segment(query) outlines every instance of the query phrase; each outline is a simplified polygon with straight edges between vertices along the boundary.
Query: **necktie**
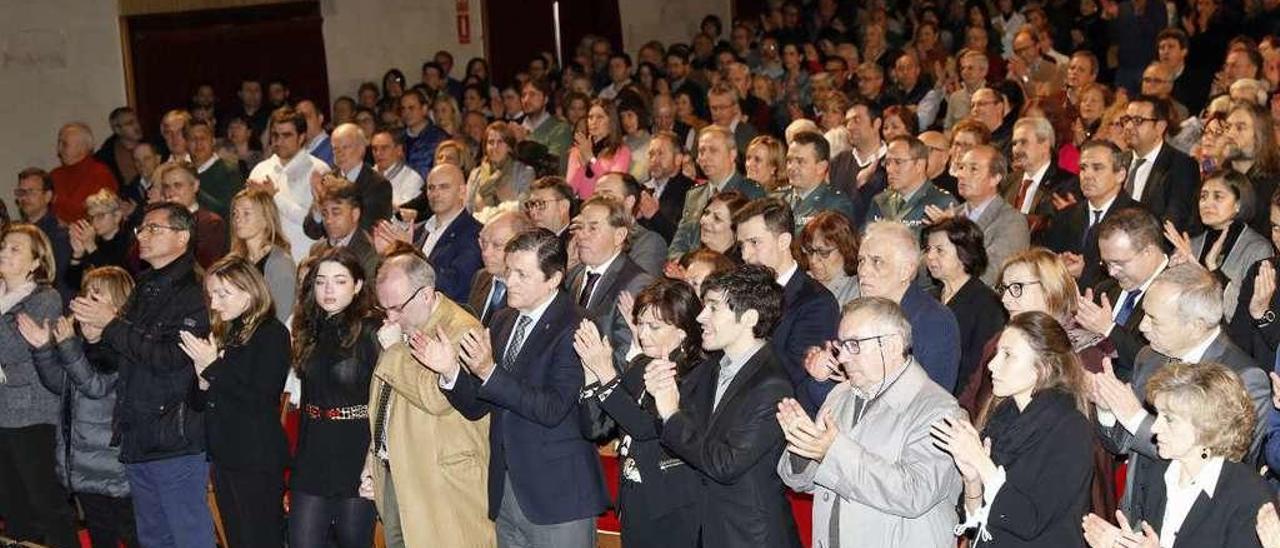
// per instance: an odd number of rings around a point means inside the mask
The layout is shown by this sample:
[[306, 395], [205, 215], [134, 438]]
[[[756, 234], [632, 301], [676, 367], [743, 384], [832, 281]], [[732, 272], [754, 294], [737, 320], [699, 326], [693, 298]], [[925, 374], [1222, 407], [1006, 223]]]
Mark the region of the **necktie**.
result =
[[1146, 159], [1138, 156], [1134, 161], [1131, 166], [1126, 177], [1125, 188], [1127, 194], [1135, 200], [1141, 200], [1141, 196], [1135, 194], [1136, 188], [1136, 174], [1140, 167], [1145, 163]]
[[383, 382], [379, 390], [378, 403], [375, 419], [373, 435], [376, 445], [375, 455], [382, 457], [386, 451], [386, 437], [385, 424], [388, 413], [390, 396], [393, 389], [389, 383]]
[[1027, 194], [1031, 186], [1034, 182], [1034, 179], [1028, 177], [1023, 179], [1021, 183], [1013, 204], [1015, 208], [1021, 211], [1023, 208], [1023, 203], [1027, 197]]
[[598, 273], [587, 272], [585, 282], [578, 300], [578, 304], [584, 308], [588, 307], [593, 290], [601, 275]]
[[713, 407], [713, 411], [717, 408], [728, 386], [732, 381], [734, 377], [730, 375], [726, 374], [726, 369], [731, 366], [731, 361], [727, 356], [723, 356], [720, 362], [718, 372], [716, 389], [714, 393]]
[[503, 367], [508, 370], [512, 368], [514, 360], [518, 355], [525, 338], [527, 329], [532, 320], [527, 316], [521, 315], [518, 320], [515, 330], [503, 358]]
[[1121, 306], [1115, 318], [1117, 325], [1126, 325], [1136, 306], [1137, 301], [1140, 297], [1142, 293], [1142, 289], [1136, 289], [1129, 292]]
[[[862, 412], [866, 405], [866, 400], [856, 396], [851, 396], [851, 400], [844, 407], [835, 426], [850, 435], [853, 428], [861, 418]], [[829, 547], [834, 548], [840, 548], [839, 514], [841, 503], [841, 497], [835, 493], [828, 526], [829, 534]]]
[[893, 219], [899, 219], [901, 215], [900, 211], [904, 204], [903, 196], [898, 192], [894, 191], [889, 195], [887, 203], [890, 211], [888, 213], [887, 217]]
[[495, 278], [493, 281], [493, 290], [484, 310], [482, 312], [482, 324], [488, 326], [493, 313], [502, 307], [505, 302], [506, 287], [503, 281]]
[[1090, 215], [1088, 225], [1081, 242], [1082, 247], [1087, 246], [1090, 239], [1095, 230], [1096, 226], [1100, 220], [1102, 214], [1102, 210], [1099, 210], [1090, 208]]

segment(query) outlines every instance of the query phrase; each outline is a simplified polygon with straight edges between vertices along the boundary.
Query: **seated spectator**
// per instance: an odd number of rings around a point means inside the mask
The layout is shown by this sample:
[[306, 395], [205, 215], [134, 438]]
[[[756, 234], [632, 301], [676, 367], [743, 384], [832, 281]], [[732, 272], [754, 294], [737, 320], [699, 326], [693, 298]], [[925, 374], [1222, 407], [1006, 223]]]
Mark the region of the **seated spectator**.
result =
[[737, 264], [729, 257], [706, 248], [701, 248], [685, 255], [678, 264], [682, 271], [681, 275], [673, 278], [681, 279], [693, 287], [696, 294], [700, 295], [703, 282], [711, 276], [732, 270]]
[[405, 163], [404, 137], [402, 133], [386, 129], [379, 129], [372, 134], [370, 147], [373, 157], [373, 169], [389, 181], [392, 188], [392, 208], [399, 208], [404, 204], [422, 195], [424, 183], [422, 176], [415, 170]]
[[769, 193], [781, 190], [787, 185], [786, 160], [786, 146], [773, 135], [760, 135], [755, 137], [746, 145], [743, 165], [746, 178], [760, 185], [762, 189]]
[[635, 221], [635, 214], [642, 196], [642, 188], [639, 182], [627, 172], [611, 172], [601, 176], [597, 182], [593, 197], [605, 197], [620, 203], [627, 215], [629, 227], [626, 249], [627, 255], [639, 266], [651, 275], [658, 276], [662, 274], [665, 262], [667, 243], [662, 237]]
[[[364, 162], [368, 141], [358, 127], [349, 123], [334, 128], [332, 140], [333, 166], [335, 170], [355, 185], [357, 192], [361, 194], [361, 210], [360, 227], [366, 231], [372, 231], [377, 222], [390, 218], [392, 214], [392, 201], [393, 190], [391, 184], [377, 171]], [[313, 206], [313, 210], [303, 223], [304, 232], [309, 238], [318, 239], [323, 235], [322, 219], [318, 206]]]
[[854, 206], [848, 196], [828, 183], [829, 150], [827, 140], [815, 132], [806, 132], [797, 135], [787, 151], [787, 179], [790, 187], [778, 189], [773, 195], [789, 205], [793, 211], [797, 236], [811, 218], [824, 211], [834, 211], [845, 215], [852, 223], [854, 219]]
[[477, 213], [489, 207], [494, 207], [506, 202], [518, 202], [528, 195], [530, 186], [535, 176], [533, 169], [515, 157], [517, 138], [510, 125], [505, 122], [500, 121], [489, 124], [485, 131], [484, 152], [483, 161], [471, 174], [467, 185], [469, 190], [467, 202], [467, 210]]
[[892, 221], [901, 223], [917, 235], [926, 222], [925, 212], [930, 206], [947, 210], [956, 204], [955, 198], [933, 185], [926, 177], [928, 148], [914, 135], [894, 138], [890, 143], [884, 157], [888, 188], [873, 199], [867, 213], [866, 222]]
[[163, 164], [157, 171], [157, 178], [165, 201], [175, 203], [192, 212], [193, 222], [193, 246], [197, 262], [206, 269], [228, 252], [226, 221], [221, 216], [209, 210], [201, 208], [197, 200], [200, 184], [194, 169], [188, 164], [170, 163]]
[[622, 141], [616, 108], [613, 101], [598, 99], [591, 102], [586, 117], [585, 131], [577, 130], [574, 136], [574, 144], [568, 153], [566, 177], [567, 181], [579, 196], [591, 196], [598, 177], [609, 172], [626, 172], [630, 168], [631, 151]]
[[57, 220], [65, 224], [80, 220], [85, 216], [84, 199], [104, 188], [115, 192], [119, 187], [109, 168], [92, 156], [94, 141], [91, 129], [86, 124], [75, 122], [63, 126], [58, 133], [57, 152], [60, 166], [50, 172], [54, 201], [52, 205], [52, 211]]
[[742, 177], [736, 169], [736, 158], [737, 154], [732, 135], [727, 129], [719, 126], [710, 126], [699, 133], [699, 150], [697, 163], [708, 177], [707, 184], [693, 187], [686, 194], [682, 216], [668, 251], [668, 259], [674, 259], [695, 248], [700, 240], [700, 219], [712, 196], [727, 190], [739, 191], [748, 199], [760, 198], [764, 192], [758, 184]]
[[[955, 543], [954, 531], [957, 521], [955, 505], [961, 491], [961, 477], [952, 461], [927, 434], [931, 426], [946, 417], [956, 418], [962, 413], [947, 389], [939, 387], [911, 353], [923, 335], [914, 332], [903, 312], [892, 300], [876, 297], [860, 297], [847, 306], [839, 322], [838, 336], [807, 360], [839, 382], [823, 405], [817, 421], [810, 418], [795, 399], [787, 398], [777, 405], [777, 421], [786, 439], [786, 449], [775, 466], [785, 485], [800, 492], [814, 494], [812, 545], [837, 547], [864, 542], [875, 546], [952, 547]], [[870, 405], [873, 401], [892, 405]]]
[[799, 237], [799, 252], [796, 258], [802, 269], [832, 293], [841, 308], [860, 295], [857, 273], [858, 235], [848, 218], [838, 212], [824, 211], [812, 218], [801, 231]]

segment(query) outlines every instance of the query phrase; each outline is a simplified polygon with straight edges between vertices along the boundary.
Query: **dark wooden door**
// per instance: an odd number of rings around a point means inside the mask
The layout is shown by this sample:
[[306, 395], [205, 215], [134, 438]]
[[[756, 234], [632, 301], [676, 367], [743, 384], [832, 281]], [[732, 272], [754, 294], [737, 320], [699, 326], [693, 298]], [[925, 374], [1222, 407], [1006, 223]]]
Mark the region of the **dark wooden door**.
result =
[[[509, 82], [515, 73], [526, 68], [530, 59], [543, 51], [555, 51], [555, 30], [553, 14], [555, 0], [485, 0], [485, 32], [491, 69], [497, 82]], [[617, 0], [558, 0], [561, 28], [561, 57], [566, 63], [572, 60], [576, 46], [584, 35], [593, 34], [608, 38], [613, 44], [615, 51], [622, 50], [620, 13]]]

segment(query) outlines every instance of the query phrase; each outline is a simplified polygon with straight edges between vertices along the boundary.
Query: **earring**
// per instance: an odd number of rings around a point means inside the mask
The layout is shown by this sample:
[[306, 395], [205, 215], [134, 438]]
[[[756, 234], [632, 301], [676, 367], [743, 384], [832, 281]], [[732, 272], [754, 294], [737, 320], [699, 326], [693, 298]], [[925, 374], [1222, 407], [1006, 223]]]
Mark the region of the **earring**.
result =
[[1209, 457], [1209, 452], [1207, 448], [1202, 448], [1200, 455], [1201, 459], [1206, 461]]

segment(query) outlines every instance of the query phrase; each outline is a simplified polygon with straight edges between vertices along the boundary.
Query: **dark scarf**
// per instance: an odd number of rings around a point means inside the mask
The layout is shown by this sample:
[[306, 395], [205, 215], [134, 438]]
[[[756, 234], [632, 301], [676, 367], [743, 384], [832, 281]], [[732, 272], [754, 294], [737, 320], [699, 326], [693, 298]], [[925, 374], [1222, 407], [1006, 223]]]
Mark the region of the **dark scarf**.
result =
[[[1221, 249], [1218, 259], [1219, 269], [1233, 248], [1237, 240], [1245, 227], [1245, 223], [1236, 219], [1226, 229], [1227, 232], [1226, 239]], [[1204, 234], [1205, 238], [1203, 248], [1200, 253], [1198, 259], [1201, 264], [1204, 264], [1205, 259], [1217, 240], [1222, 235], [1222, 230], [1207, 228]]]
[[1052, 428], [1064, 414], [1076, 411], [1074, 397], [1061, 389], [1054, 388], [1042, 391], [1034, 395], [1026, 409], [1020, 411], [1011, 397], [1000, 403], [983, 430], [983, 437], [991, 438], [992, 443], [991, 458], [998, 465], [1007, 465], [1018, 460], [1021, 455], [1031, 450], [1050, 434]]

